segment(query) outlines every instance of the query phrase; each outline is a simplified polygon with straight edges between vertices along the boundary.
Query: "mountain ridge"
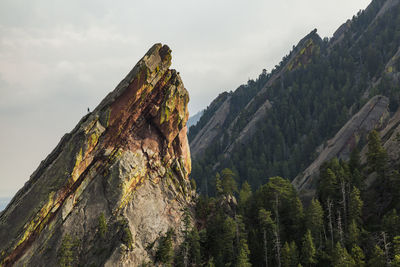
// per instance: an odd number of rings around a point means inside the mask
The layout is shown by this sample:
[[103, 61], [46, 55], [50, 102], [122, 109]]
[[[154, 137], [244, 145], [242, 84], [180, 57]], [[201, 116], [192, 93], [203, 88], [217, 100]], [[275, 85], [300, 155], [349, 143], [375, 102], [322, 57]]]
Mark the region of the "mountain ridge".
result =
[[[397, 1], [388, 1], [374, 0], [367, 8], [339, 27], [331, 39], [326, 38], [322, 40], [314, 30], [302, 39], [271, 73], [263, 71], [256, 81], [250, 81], [231, 93], [223, 93], [211, 104], [189, 136], [194, 166], [192, 175], [198, 182], [201, 192], [212, 185], [215, 173], [226, 167], [233, 169], [240, 179], [239, 183], [249, 181], [253, 188], [257, 188], [270, 177], [277, 175], [293, 179], [310, 165], [318, 154], [317, 148], [332, 137], [369, 99], [376, 95], [384, 95], [390, 98], [390, 113], [397, 109], [397, 93], [393, 86], [384, 81], [386, 76], [396, 78], [398, 71], [394, 67], [399, 46], [395, 43], [398, 29], [393, 23], [396, 19]], [[374, 35], [387, 41], [374, 42], [371, 39]], [[232, 99], [240, 99], [235, 102], [231, 105]], [[324, 107], [324, 103], [331, 106]]]

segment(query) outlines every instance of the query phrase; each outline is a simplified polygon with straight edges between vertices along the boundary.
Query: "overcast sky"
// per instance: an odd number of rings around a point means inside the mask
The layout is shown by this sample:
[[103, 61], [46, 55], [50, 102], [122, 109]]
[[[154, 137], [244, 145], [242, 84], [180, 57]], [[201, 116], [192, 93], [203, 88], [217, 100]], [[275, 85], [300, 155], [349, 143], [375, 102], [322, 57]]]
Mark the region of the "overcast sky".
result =
[[173, 67], [179, 71], [191, 98], [189, 109], [192, 114], [206, 107], [220, 92], [234, 90], [250, 78], [256, 78], [264, 68], [270, 71], [299, 40], [315, 28], [322, 37], [330, 37], [340, 25], [369, 4], [370, 0], [249, 0], [162, 0], [158, 1], [54, 0], [0, 0], [0, 150], [0, 197], [13, 196], [39, 164], [53, 149], [64, 133], [69, 132], [86, 112], [88, 106], [93, 109], [109, 91], [113, 90], [118, 83], [153, 44], [159, 42], [169, 45], [173, 52]]

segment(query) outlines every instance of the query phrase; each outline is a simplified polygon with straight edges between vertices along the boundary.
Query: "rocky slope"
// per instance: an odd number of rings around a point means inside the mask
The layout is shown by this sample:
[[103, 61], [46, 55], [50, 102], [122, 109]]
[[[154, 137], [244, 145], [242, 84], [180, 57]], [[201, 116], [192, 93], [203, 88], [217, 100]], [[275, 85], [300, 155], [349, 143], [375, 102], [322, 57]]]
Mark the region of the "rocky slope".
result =
[[191, 170], [190, 154], [186, 135], [187, 105], [189, 97], [178, 73], [171, 69], [171, 51], [167, 45], [155, 44], [113, 91], [107, 95], [94, 111], [84, 117], [70, 133], [65, 135], [51, 154], [43, 161], [24, 186], [0, 215], [0, 266], [56, 266], [59, 262], [68, 261], [74, 265], [95, 266], [136, 266], [151, 259], [159, 236], [171, 228], [175, 229], [178, 242], [183, 209], [191, 203], [191, 193], [188, 177]]
[[204, 112], [204, 110], [202, 110], [198, 112], [194, 115], [190, 117], [189, 118], [187, 122], [187, 123], [188, 131], [190, 127], [197, 124], [197, 123]]

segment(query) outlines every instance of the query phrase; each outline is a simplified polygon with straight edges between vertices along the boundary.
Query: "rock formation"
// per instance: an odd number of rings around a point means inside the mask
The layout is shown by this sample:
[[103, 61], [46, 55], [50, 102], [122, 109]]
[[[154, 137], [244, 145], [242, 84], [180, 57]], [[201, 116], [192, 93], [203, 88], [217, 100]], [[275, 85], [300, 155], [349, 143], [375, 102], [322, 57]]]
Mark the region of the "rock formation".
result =
[[191, 191], [188, 179], [191, 168], [190, 154], [186, 135], [188, 114], [187, 105], [189, 97], [178, 73], [171, 69], [171, 51], [167, 45], [155, 44], [126, 77], [98, 106], [94, 111], [85, 116], [71, 132], [63, 137], [58, 145], [31, 176], [29, 180], [0, 215], [0, 266], [55, 266], [63, 260], [86, 266], [136, 266], [152, 258], [158, 237], [170, 228], [175, 230], [178, 242], [183, 211], [191, 202]]

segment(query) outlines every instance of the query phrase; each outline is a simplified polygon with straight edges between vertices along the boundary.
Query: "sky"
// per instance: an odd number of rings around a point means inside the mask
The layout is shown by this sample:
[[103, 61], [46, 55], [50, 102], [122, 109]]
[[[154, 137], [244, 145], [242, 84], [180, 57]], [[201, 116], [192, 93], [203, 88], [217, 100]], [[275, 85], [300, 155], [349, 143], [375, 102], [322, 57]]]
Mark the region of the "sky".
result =
[[205, 108], [220, 92], [235, 90], [239, 85], [256, 78], [264, 68], [270, 71], [290, 50], [303, 37], [317, 27], [320, 37], [330, 37], [339, 26], [369, 4], [371, 0], [250, 0], [163, 0], [143, 1], [121, 0], [117, 1], [95, 0], [37, 0], [33, 1], [11, 0], [1, 0], [0, 5], [0, 145], [0, 197], [10, 198], [20, 189], [39, 164], [53, 149], [64, 134], [72, 129], [89, 108], [93, 109], [125, 76], [154, 43], [168, 44], [173, 52], [173, 67], [179, 71], [190, 96], [189, 110], [192, 115]]

